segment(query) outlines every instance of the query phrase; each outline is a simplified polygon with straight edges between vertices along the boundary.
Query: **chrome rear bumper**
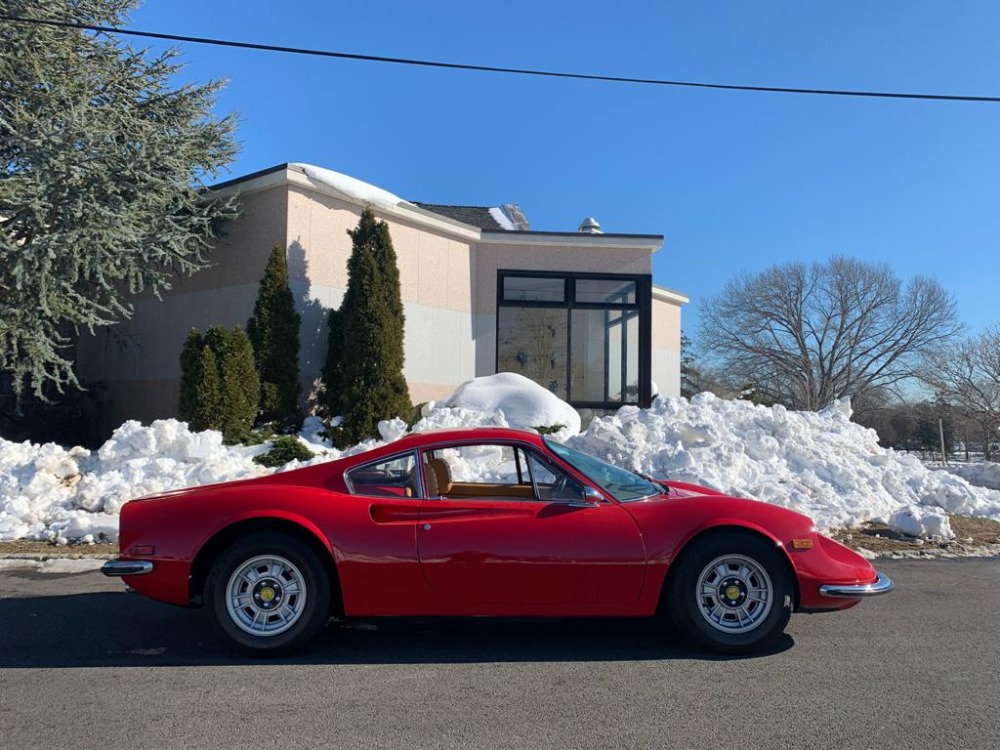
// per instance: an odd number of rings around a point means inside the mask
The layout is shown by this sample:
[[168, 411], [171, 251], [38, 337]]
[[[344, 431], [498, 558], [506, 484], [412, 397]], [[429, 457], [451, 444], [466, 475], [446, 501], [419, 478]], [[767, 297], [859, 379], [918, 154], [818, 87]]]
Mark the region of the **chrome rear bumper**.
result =
[[819, 593], [823, 596], [838, 598], [846, 598], [869, 597], [884, 594], [893, 590], [895, 585], [887, 576], [876, 570], [877, 577], [875, 582], [868, 584], [852, 585], [830, 584], [820, 586]]
[[115, 577], [147, 574], [153, 572], [153, 562], [149, 561], [125, 561], [117, 560], [110, 560], [101, 567], [101, 571], [105, 576]]

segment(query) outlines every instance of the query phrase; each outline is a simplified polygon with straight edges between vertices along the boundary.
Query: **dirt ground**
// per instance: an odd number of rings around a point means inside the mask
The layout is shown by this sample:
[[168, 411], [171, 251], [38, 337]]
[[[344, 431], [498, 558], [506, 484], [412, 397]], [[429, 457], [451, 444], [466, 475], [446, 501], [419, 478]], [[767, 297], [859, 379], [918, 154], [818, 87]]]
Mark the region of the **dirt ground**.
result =
[[[883, 524], [869, 523], [858, 528], [834, 530], [829, 535], [853, 549], [878, 556], [923, 556], [1000, 554], [1000, 522], [987, 519], [953, 515], [950, 519], [956, 539], [947, 541], [918, 539], [894, 532]], [[84, 544], [61, 546], [47, 542], [18, 540], [11, 542], [0, 542], [0, 557], [19, 556], [50, 557], [117, 556], [118, 546], [112, 543]]]

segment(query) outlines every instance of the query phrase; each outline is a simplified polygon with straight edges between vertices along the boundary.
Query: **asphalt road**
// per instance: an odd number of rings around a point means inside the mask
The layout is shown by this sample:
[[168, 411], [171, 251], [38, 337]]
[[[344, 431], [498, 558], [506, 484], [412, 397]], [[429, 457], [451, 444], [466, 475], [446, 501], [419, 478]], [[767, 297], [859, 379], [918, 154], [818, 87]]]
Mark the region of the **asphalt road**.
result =
[[93, 573], [62, 575], [15, 570], [0, 570], [0, 749], [97, 748], [406, 748], [831, 748], [1000, 748], [1000, 560], [883, 562], [880, 566], [898, 583], [897, 591], [840, 614], [793, 616], [787, 636], [771, 654], [743, 659], [710, 658], [692, 650], [648, 621], [387, 622], [332, 626], [306, 656], [279, 661], [255, 662], [225, 653], [200, 611], [174, 608], [121, 592], [120, 583]]

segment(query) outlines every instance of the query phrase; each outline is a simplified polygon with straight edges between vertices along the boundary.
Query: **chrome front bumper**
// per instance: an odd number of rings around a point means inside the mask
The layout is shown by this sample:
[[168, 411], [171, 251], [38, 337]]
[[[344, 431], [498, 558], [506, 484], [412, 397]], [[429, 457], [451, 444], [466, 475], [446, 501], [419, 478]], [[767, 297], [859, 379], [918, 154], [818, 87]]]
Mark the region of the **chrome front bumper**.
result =
[[147, 574], [153, 572], [153, 562], [149, 561], [124, 561], [115, 559], [107, 561], [101, 568], [101, 572], [105, 575], [111, 577], [115, 577]]
[[851, 585], [830, 584], [820, 586], [819, 593], [823, 596], [838, 598], [846, 598], [869, 597], [884, 594], [893, 590], [895, 585], [887, 576], [877, 570], [877, 580], [871, 584]]

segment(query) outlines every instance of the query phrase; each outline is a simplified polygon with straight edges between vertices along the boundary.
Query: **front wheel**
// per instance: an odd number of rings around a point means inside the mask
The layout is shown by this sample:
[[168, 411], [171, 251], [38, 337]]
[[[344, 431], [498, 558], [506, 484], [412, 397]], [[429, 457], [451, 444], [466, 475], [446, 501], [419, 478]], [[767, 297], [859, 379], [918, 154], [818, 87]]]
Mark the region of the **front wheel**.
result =
[[774, 545], [760, 538], [733, 532], [728, 532], [708, 539], [683, 555], [675, 575], [671, 577], [667, 602], [674, 620], [680, 630], [703, 647], [721, 653], [748, 653], [764, 649], [783, 632], [791, 613], [793, 586], [787, 565]]
[[314, 551], [299, 539], [284, 534], [257, 533], [235, 542], [222, 553], [212, 566], [206, 582], [206, 598], [215, 626], [225, 639], [238, 650], [253, 655], [264, 656], [285, 653], [312, 638], [327, 623], [330, 604], [330, 581], [322, 562]]

